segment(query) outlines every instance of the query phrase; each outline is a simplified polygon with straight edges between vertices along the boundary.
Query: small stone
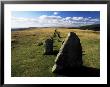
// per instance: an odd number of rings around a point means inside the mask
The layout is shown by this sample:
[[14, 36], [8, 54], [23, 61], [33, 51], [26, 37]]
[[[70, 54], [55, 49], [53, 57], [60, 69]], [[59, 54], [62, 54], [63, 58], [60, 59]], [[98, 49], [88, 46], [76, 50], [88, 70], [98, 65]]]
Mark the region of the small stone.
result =
[[16, 41], [16, 39], [12, 39], [11, 42], [11, 43], [15, 43]]
[[36, 45], [40, 46], [43, 45], [43, 44], [44, 43], [40, 42]]
[[49, 38], [50, 39], [46, 39], [44, 43], [44, 54], [47, 55], [54, 53], [53, 52], [53, 40]]

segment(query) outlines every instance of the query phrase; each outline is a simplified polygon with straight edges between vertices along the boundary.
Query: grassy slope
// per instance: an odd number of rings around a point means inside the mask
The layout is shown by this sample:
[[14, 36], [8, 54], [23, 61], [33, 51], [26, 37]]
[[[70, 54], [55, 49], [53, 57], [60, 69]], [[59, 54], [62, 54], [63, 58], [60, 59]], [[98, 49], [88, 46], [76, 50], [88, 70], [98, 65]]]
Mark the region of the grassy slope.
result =
[[[27, 30], [12, 32], [12, 40], [14, 40], [14, 42], [12, 44], [12, 61], [11, 59], [12, 65], [12, 73], [11, 71], [12, 76], [46, 76], [55, 76], [51, 71], [52, 66], [54, 65], [54, 61], [56, 57], [56, 55], [42, 55], [43, 53], [43, 45], [39, 46], [37, 44], [42, 42], [47, 38], [53, 34], [54, 30], [54, 29], [47, 28], [45, 29], [39, 29]], [[80, 38], [83, 49], [85, 55], [83, 57], [83, 61], [85, 66], [93, 67], [98, 68], [100, 68], [100, 60], [99, 55], [100, 49], [99, 45], [100, 39], [100, 33], [95, 31], [87, 30], [69, 29], [58, 29], [59, 32], [60, 30], [61, 36], [62, 38], [59, 40], [63, 41], [67, 35], [68, 33], [68, 32], [72, 31], [76, 33], [79, 37]], [[62, 42], [57, 42], [59, 41], [55, 40], [54, 45], [54, 50], [59, 50], [60, 47]]]

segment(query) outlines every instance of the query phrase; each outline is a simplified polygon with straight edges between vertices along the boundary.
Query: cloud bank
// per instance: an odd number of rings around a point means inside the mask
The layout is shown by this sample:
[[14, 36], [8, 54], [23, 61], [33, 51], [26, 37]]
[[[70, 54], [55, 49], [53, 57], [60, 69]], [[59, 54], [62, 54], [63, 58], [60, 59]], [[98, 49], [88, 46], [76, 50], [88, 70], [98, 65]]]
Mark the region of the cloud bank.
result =
[[53, 13], [55, 14], [50, 16], [46, 15], [42, 15], [38, 17], [34, 18], [25, 18], [21, 17], [23, 18], [19, 17], [12, 17], [12, 22], [11, 20], [12, 28], [18, 28], [33, 27], [77, 27], [87, 25], [96, 24], [100, 23], [100, 19], [96, 18], [88, 17], [65, 17], [57, 16], [58, 13]]

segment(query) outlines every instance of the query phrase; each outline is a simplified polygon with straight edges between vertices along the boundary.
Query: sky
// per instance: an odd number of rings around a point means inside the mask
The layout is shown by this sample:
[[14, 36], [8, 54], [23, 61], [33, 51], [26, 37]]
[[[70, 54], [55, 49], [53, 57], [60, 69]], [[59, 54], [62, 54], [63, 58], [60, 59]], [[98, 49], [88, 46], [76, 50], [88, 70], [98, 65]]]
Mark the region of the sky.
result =
[[78, 27], [88, 25], [96, 24], [100, 24], [100, 12], [98, 11], [12, 11], [11, 16], [11, 27], [14, 28], [21, 28], [36, 27]]

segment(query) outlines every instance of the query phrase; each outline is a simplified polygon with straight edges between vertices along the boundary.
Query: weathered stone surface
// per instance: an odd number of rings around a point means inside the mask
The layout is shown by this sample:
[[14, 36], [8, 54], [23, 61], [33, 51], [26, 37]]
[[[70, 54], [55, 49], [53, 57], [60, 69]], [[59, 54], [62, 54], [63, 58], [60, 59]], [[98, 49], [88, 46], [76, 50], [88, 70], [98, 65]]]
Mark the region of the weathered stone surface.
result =
[[50, 39], [46, 39], [44, 43], [44, 54], [49, 55], [47, 54], [52, 54], [53, 52], [53, 40], [49, 38]]
[[60, 49], [59, 54], [58, 52], [57, 56], [55, 60], [55, 63], [52, 69], [52, 72], [59, 72], [61, 70], [70, 68], [74, 68], [82, 66], [82, 62], [83, 64], [82, 59], [82, 49], [81, 45], [80, 40], [77, 35], [73, 32], [69, 32], [71, 33], [68, 33], [68, 35]]

